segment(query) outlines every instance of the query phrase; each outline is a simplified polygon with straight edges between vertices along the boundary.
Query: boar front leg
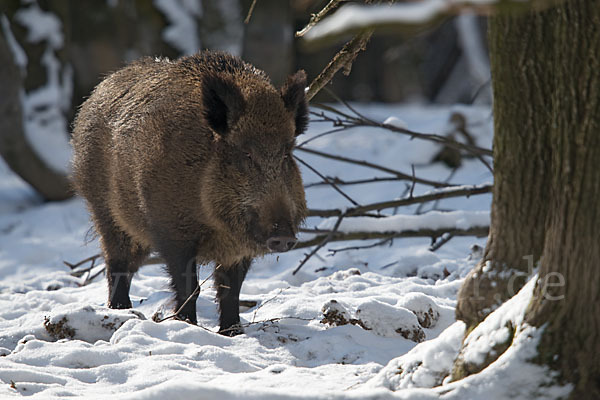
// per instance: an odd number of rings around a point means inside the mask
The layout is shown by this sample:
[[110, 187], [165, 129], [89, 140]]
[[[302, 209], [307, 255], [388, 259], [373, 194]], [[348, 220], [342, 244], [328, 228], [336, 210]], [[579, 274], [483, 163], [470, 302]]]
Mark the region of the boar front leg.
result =
[[175, 293], [175, 306], [174, 311], [180, 310], [177, 316], [178, 319], [189, 322], [193, 324], [197, 324], [196, 307], [196, 301], [198, 297], [198, 292], [193, 295], [198, 285], [197, 275], [196, 271], [197, 267], [196, 258], [196, 247], [192, 242], [171, 240], [161, 240], [157, 246], [159, 252], [165, 260], [167, 265], [167, 269], [171, 278], [171, 286]]
[[239, 297], [241, 286], [250, 267], [252, 260], [247, 257], [238, 263], [230, 266], [222, 266], [216, 269], [214, 273], [215, 284], [217, 289], [217, 298], [219, 303], [220, 315], [220, 326], [219, 333], [228, 336], [235, 336], [244, 332], [240, 325], [239, 306]]

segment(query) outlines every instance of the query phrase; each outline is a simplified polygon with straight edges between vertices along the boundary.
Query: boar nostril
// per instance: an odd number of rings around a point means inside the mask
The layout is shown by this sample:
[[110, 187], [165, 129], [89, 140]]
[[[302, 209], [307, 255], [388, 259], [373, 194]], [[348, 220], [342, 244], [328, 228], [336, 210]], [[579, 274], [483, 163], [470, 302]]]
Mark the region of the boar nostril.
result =
[[285, 252], [291, 250], [297, 242], [297, 238], [286, 236], [275, 236], [267, 239], [267, 246], [271, 251], [276, 252]]

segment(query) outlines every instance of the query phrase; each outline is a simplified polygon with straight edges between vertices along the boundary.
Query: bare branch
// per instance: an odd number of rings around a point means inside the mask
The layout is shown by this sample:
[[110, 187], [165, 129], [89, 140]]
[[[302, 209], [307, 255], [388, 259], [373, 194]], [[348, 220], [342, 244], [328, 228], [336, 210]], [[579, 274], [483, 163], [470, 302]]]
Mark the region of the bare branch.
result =
[[[374, 183], [383, 182], [396, 181], [405, 180], [397, 177], [377, 177], [362, 179], [352, 180], [348, 181], [341, 179], [338, 177], [331, 177], [327, 176], [329, 181], [333, 181], [336, 185], [340, 186], [347, 185], [353, 185]], [[305, 184], [304, 187], [307, 188], [318, 186], [330, 185], [330, 183], [326, 181], [320, 181], [322, 182], [317, 182]]]
[[429, 193], [423, 195], [394, 200], [375, 203], [353, 208], [349, 208], [344, 211], [340, 209], [309, 209], [308, 216], [331, 217], [339, 216], [344, 214], [347, 216], [357, 216], [372, 211], [378, 211], [383, 209], [410, 205], [448, 198], [477, 195], [488, 193], [492, 192], [492, 184], [485, 184], [487, 185], [466, 186], [450, 189], [446, 189]]
[[[481, 15], [491, 15], [497, 13], [521, 13], [532, 9], [539, 11], [552, 6], [563, 0], [532, 0], [528, 1], [516, 0], [502, 0], [493, 2], [474, 2], [470, 0], [442, 1], [430, 0], [396, 2], [392, 5], [381, 4], [371, 5], [349, 4], [339, 8], [336, 13], [322, 20], [302, 37], [305, 45], [315, 49], [331, 43], [346, 35], [375, 29], [379, 32], [408, 35], [414, 35], [439, 23], [450, 16], [466, 12], [475, 13]], [[361, 14], [361, 18], [355, 17]]]
[[[422, 214], [422, 211], [423, 207], [428, 203], [426, 202], [422, 202], [417, 208], [415, 212], [416, 216]], [[452, 170], [448, 176], [444, 181], [445, 182], [449, 182], [457, 172], [456, 168]], [[435, 199], [435, 202], [432, 208], [432, 210], [436, 209], [439, 201], [439, 199]], [[492, 190], [490, 186], [490, 193], [491, 191]]]
[[439, 238], [439, 240], [434, 240], [432, 244], [429, 248], [429, 252], [430, 251], [434, 252], [450, 241], [454, 236], [454, 235], [450, 233], [446, 233]]
[[[274, 323], [286, 319], [290, 319], [302, 321], [314, 321], [319, 319], [310, 318], [306, 318], [291, 316], [286, 316], [282, 317], [277, 317], [269, 319], [253, 322], [243, 323], [237, 324], [229, 328], [219, 331], [220, 334], [224, 333], [241, 328], [247, 328], [253, 325], [259, 324], [263, 324], [264, 327], [269, 323]], [[198, 326], [204, 329], [210, 331], [210, 330], [199, 325]]]
[[412, 183], [410, 188], [409, 197], [409, 198], [413, 198], [414, 186], [415, 188], [416, 182], [415, 171], [414, 164], [411, 164], [412, 179]]
[[[412, 176], [390, 168], [385, 167], [366, 161], [353, 159], [346, 157], [331, 154], [311, 149], [301, 147], [297, 147], [296, 150], [339, 161], [353, 164], [378, 170], [389, 173], [400, 179], [411, 181], [414, 180]], [[416, 177], [415, 176], [414, 181], [425, 185], [436, 187], [442, 187], [457, 186]]]
[[244, 21], [244, 24], [248, 24], [249, 23], [255, 7], [257, 2], [257, 0], [253, 0], [251, 4], [247, 15]]
[[88, 262], [93, 261], [98, 258], [99, 258], [103, 256], [100, 254], [96, 254], [92, 256], [91, 256], [80, 261], [74, 264], [72, 264], [66, 261], [63, 261], [64, 264], [73, 270], [82, 265]]
[[263, 307], [263, 306], [277, 298], [283, 291], [288, 289], [290, 288], [289, 286], [285, 288], [281, 288], [277, 294], [263, 302], [261, 302], [261, 303], [254, 311], [251, 323], [254, 323], [256, 315], [259, 309]]
[[[467, 229], [423, 229], [412, 231], [366, 232], [331, 232], [326, 235], [320, 235], [308, 240], [300, 242], [294, 247], [297, 249], [311, 247], [320, 244], [326, 238], [328, 242], [358, 240], [381, 239], [408, 238], [417, 237], [423, 237], [438, 238], [445, 234], [449, 234], [453, 236], [470, 236], [483, 237], [488, 235], [489, 230], [489, 226], [477, 226]], [[310, 256], [317, 252], [315, 250]]]
[[81, 286], [85, 286], [92, 282], [93, 280], [101, 274], [105, 273], [106, 269], [106, 266], [105, 266], [101, 268], [93, 275], [91, 275], [91, 272], [94, 267], [95, 259], [93, 262], [92, 260], [92, 264], [90, 267], [88, 275], [84, 281], [81, 285]]
[[[351, 115], [345, 113], [333, 107], [326, 104], [320, 103], [313, 103], [312, 105], [317, 108], [334, 113], [343, 117], [350, 121], [357, 119], [357, 118]], [[319, 113], [311, 111], [310, 114], [323, 118], [321, 120], [317, 120], [317, 122], [325, 122], [327, 121], [334, 122], [334, 126], [346, 126], [346, 121], [339, 119], [335, 120], [322, 112]]]
[[435, 142], [459, 150], [464, 150], [476, 156], [480, 155], [487, 156], [493, 156], [492, 150], [483, 148], [469, 143], [462, 143], [448, 137], [437, 134], [416, 132], [411, 130], [393, 125], [375, 121], [357, 113], [351, 108], [349, 109], [358, 116], [352, 116], [342, 112], [332, 107], [319, 104], [315, 106], [337, 114], [347, 119], [346, 120], [336, 119], [324, 113], [313, 113], [321, 118], [321, 121], [328, 121], [337, 126], [348, 128], [363, 126], [382, 128], [397, 133], [420, 139]]
[[327, 177], [323, 175], [317, 170], [309, 164], [304, 161], [296, 156], [294, 156], [295, 159], [308, 168], [313, 172], [316, 174], [325, 181], [335, 190], [348, 200], [355, 206], [360, 206], [358, 205], [360, 204], [355, 201], [337, 186], [334, 182], [330, 181], [329, 181]]
[[302, 30], [295, 32], [295, 37], [302, 37], [317, 23], [331, 11], [337, 7], [342, 0], [330, 0], [328, 4], [320, 11], [316, 14], [312, 14], [310, 20], [306, 26]]
[[165, 317], [159, 319], [157, 318], [155, 322], [159, 323], [169, 319], [176, 319], [180, 316], [178, 315], [193, 297], [199, 295], [202, 286], [213, 276], [215, 271], [221, 268], [221, 264], [218, 264], [210, 275], [204, 279], [201, 283], [199, 283], [195, 289], [188, 297], [182, 305], [172, 314]]
[[345, 44], [343, 48], [339, 51], [324, 69], [310, 84], [306, 95], [307, 101], [310, 101], [325, 85], [330, 82], [333, 77], [341, 68], [345, 69], [345, 74], [348, 75], [350, 66], [360, 51], [364, 50], [373, 32], [371, 29], [363, 32], [358, 33], [355, 37]]
[[354, 250], [359, 250], [372, 248], [380, 246], [382, 246], [393, 241], [393, 238], [386, 238], [372, 244], [361, 246], [353, 246], [341, 248], [333, 249], [328, 249], [328, 251], [332, 253], [329, 255], [334, 255], [338, 252]]
[[342, 127], [338, 128], [323, 132], [319, 134], [309, 138], [297, 145], [297, 147], [301, 147], [311, 142], [312, 141], [328, 135], [342, 131], [346, 129], [346, 127]]

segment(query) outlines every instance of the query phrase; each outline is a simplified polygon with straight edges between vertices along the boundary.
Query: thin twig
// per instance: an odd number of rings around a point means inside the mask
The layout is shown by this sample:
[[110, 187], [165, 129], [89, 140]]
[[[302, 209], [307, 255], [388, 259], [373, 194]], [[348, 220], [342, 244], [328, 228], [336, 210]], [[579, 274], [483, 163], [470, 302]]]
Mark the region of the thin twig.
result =
[[185, 301], [175, 312], [175, 313], [168, 316], [155, 321], [155, 322], [159, 323], [172, 318], [178, 318], [178, 315], [193, 297], [199, 295], [202, 286], [212, 277], [213, 277], [215, 272], [220, 268], [221, 268], [221, 264], [218, 264], [210, 275], [204, 279], [201, 283], [199, 283], [195, 289], [188, 297]]
[[334, 182], [330, 181], [329, 181], [327, 177], [323, 175], [317, 170], [309, 164], [304, 161], [298, 157], [294, 155], [294, 158], [309, 169], [314, 173], [316, 174], [325, 181], [329, 183], [332, 187], [335, 190], [339, 193], [349, 201], [355, 206], [360, 206], [359, 204], [337, 186]]
[[[398, 198], [406, 198], [407, 195], [410, 191], [410, 187], [409, 187], [406, 185], [404, 190], [400, 197]], [[397, 206], [393, 208], [392, 215], [396, 215], [399, 207]]]
[[356, 109], [350, 105], [350, 103], [340, 97], [334, 92], [330, 89], [326, 87], [323, 89], [338, 102], [342, 104], [349, 110], [355, 114], [358, 118], [359, 120], [361, 119], [368, 120], [368, 118], [361, 113]]
[[337, 7], [339, 3], [344, 0], [330, 0], [330, 2], [320, 11], [316, 14], [312, 14], [310, 19], [307, 25], [301, 30], [295, 33], [295, 37], [302, 37], [314, 26], [324, 17], [331, 11]]
[[276, 322], [287, 319], [291, 319], [303, 321], [309, 321], [307, 322], [318, 320], [315, 318], [307, 318], [288, 316], [278, 317], [254, 322], [250, 322], [241, 324], [236, 324], [229, 328], [219, 331], [218, 333], [222, 334], [230, 331], [237, 330], [240, 328], [246, 328], [258, 324], [264, 324]]
[[410, 188], [409, 197], [409, 198], [413, 198], [413, 194], [415, 185], [416, 184], [415, 171], [414, 164], [411, 164], [412, 180], [412, 184]]
[[[84, 270], [88, 273], [87, 274], [82, 285], [83, 286], [87, 285], [89, 276], [90, 276], [91, 272], [92, 269], [94, 268], [96, 259], [94, 259], [91, 261], [91, 265], [87, 268]], [[71, 275], [73, 276], [74, 274], [72, 273]]]
[[339, 132], [343, 131], [347, 128], [343, 127], [339, 127], [341, 128], [338, 128], [323, 132], [308, 139], [304, 141], [297, 145], [295, 146], [297, 147], [301, 147], [315, 140], [328, 135]]
[[93, 261], [98, 258], [102, 257], [102, 255], [100, 254], [96, 254], [92, 256], [91, 256], [80, 261], [74, 264], [72, 264], [66, 261], [63, 261], [63, 263], [67, 266], [72, 269], [74, 269], [88, 262]]
[[277, 294], [263, 302], [255, 309], [253, 314], [252, 323], [256, 322], [255, 321], [255, 318], [258, 311], [261, 308], [266, 304], [270, 302], [279, 296], [285, 290], [289, 289], [290, 288], [289, 286], [286, 288], [281, 288]]
[[313, 103], [311, 105], [317, 108], [327, 111], [331, 112], [340, 116], [346, 118], [346, 120], [339, 119], [334, 119], [322, 111], [320, 112], [310, 111], [310, 114], [321, 118], [322, 119], [315, 122], [334, 122], [334, 126], [341, 126], [352, 127], [353, 121], [359, 119], [351, 115], [345, 113], [333, 107], [326, 104], [320, 103]]
[[[394, 175], [399, 178], [410, 181], [414, 178], [411, 175], [389, 168], [363, 160], [358, 160], [342, 156], [335, 155], [312, 149], [304, 148], [296, 148], [296, 150], [320, 156], [326, 158], [374, 169], [379, 170]], [[452, 185], [421, 178], [416, 178], [415, 176], [414, 180], [418, 183], [439, 188], [440, 187], [456, 186], [457, 185]]]
[[92, 282], [98, 276], [106, 271], [106, 265], [98, 270], [94, 275], [90, 276], [91, 272], [95, 265], [95, 260], [97, 259], [93, 259], [92, 262], [91, 266], [90, 266], [88, 275], [84, 281], [81, 285], [81, 286], [85, 286]]
[[299, 231], [303, 233], [314, 234], [318, 235], [319, 234], [327, 234], [331, 231], [327, 229], [311, 228], [299, 228]]
[[341, 102], [357, 116], [352, 116], [342, 112], [333, 107], [320, 104], [315, 105], [315, 106], [336, 114], [346, 119], [334, 118], [322, 112], [318, 113], [313, 112], [312, 114], [321, 118], [320, 122], [330, 122], [337, 126], [348, 128], [364, 126], [371, 127], [376, 127], [388, 130], [400, 134], [406, 135], [411, 137], [411, 139], [416, 138], [446, 145], [457, 150], [463, 150], [475, 156], [493, 156], [492, 150], [483, 148], [472, 144], [459, 142], [449, 137], [437, 134], [417, 132], [404, 128], [393, 125], [375, 121], [359, 113], [346, 102]]
[[[444, 182], [448, 183], [454, 176], [458, 170], [457, 168], [454, 168], [450, 173], [446, 179], [445, 178]], [[435, 199], [434, 203], [430, 211], [435, 210], [439, 207], [438, 206], [440, 199]], [[426, 203], [421, 203], [415, 212], [416, 215], [421, 214], [421, 211], [423, 207]], [[491, 191], [491, 187], [490, 185], [490, 189]]]
[[404, 206], [448, 198], [477, 195], [490, 193], [492, 189], [492, 184], [479, 185], [464, 187], [459, 187], [451, 189], [436, 191], [419, 196], [415, 196], [411, 198], [406, 198], [374, 203], [347, 209], [343, 211], [340, 209], [308, 209], [308, 216], [331, 217], [339, 216], [343, 214], [347, 216], [358, 216], [370, 211], [377, 211], [389, 208]]
[[443, 235], [440, 239], [436, 241], [434, 240], [432, 244], [429, 248], [429, 251], [434, 252], [450, 241], [454, 236], [453, 234], [449, 233]]
[[310, 84], [306, 95], [307, 101], [310, 101], [325, 85], [329, 83], [334, 76], [340, 69], [344, 68], [344, 73], [348, 75], [350, 66], [360, 51], [365, 49], [367, 44], [373, 33], [373, 30], [368, 30], [357, 34], [357, 35], [344, 45], [344, 46], [333, 58], [330, 62], [316, 78]]
[[[352, 185], [364, 184], [394, 181], [405, 180], [397, 177], [377, 177], [361, 179], [347, 181], [342, 179], [338, 177], [334, 177], [328, 176], [328, 180], [334, 182], [337, 186]], [[304, 187], [307, 188], [318, 186], [330, 185], [330, 183], [326, 181], [322, 181], [320, 182], [316, 182], [305, 184]]]
[[328, 249], [329, 252], [331, 252], [330, 256], [334, 256], [336, 253], [344, 251], [357, 250], [368, 249], [384, 245], [388, 243], [393, 241], [393, 238], [386, 238], [372, 244], [361, 246], [353, 246], [341, 248], [333, 249]]
[[257, 0], [253, 0], [250, 7], [247, 15], [244, 21], [245, 25], [249, 23], [255, 7]]
[[393, 125], [368, 120], [363, 125], [383, 128], [394, 132], [407, 135], [416, 138], [437, 142], [459, 150], [465, 150], [475, 155], [479, 155], [492, 156], [493, 154], [492, 150], [460, 142], [445, 136], [434, 134], [417, 132], [403, 128], [400, 128]]
[[340, 215], [337, 220], [332, 230], [327, 234], [322, 237], [321, 236], [317, 246], [309, 253], [305, 257], [298, 266], [292, 273], [294, 275], [305, 265], [307, 261], [323, 247], [326, 245], [337, 231], [345, 215]]
[[[72, 264], [66, 261], [62, 261], [65, 265], [75, 270], [71, 272], [71, 275], [75, 277], [81, 277], [85, 272], [89, 272], [94, 266], [93, 261], [104, 256], [100, 253], [94, 255], [84, 259], [74, 264]], [[151, 256], [142, 262], [142, 265], [160, 264], [166, 262], [161, 257]], [[75, 269], [85, 263], [92, 261], [92, 265], [83, 269]]]

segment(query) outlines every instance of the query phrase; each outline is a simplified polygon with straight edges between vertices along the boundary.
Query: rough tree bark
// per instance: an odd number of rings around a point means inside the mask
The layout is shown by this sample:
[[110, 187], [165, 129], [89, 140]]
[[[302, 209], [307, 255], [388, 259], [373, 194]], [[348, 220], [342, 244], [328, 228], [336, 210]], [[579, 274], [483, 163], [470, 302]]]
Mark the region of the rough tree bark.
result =
[[552, 26], [545, 21], [545, 13], [516, 17], [498, 15], [489, 19], [489, 40], [494, 98], [494, 183], [490, 233], [482, 261], [468, 276], [460, 290], [456, 313], [457, 317], [472, 327], [481, 321], [495, 308], [516, 293], [524, 284], [531, 265], [538, 263], [542, 253], [545, 236], [545, 224], [549, 206], [548, 201], [550, 177], [547, 170], [550, 160], [550, 146], [548, 134], [551, 124], [551, 111], [550, 100], [552, 89], [549, 84], [555, 59], [546, 47], [553, 45], [547, 39]]
[[8, 44], [0, 28], [0, 154], [11, 169], [32, 186], [47, 200], [53, 201], [58, 200], [63, 200], [72, 196], [70, 185], [66, 176], [51, 169], [38, 155], [28, 142], [24, 130], [21, 103], [22, 77], [18, 66], [14, 63], [14, 59]]
[[551, 179], [550, 210], [538, 282], [526, 318], [530, 324], [540, 327], [547, 323], [539, 349], [539, 361], [560, 371], [563, 378], [576, 385], [570, 399], [600, 399], [600, 393], [600, 322], [600, 242], [598, 238], [600, 223], [600, 8], [596, 0], [572, 0], [547, 14], [548, 24], [552, 26], [552, 34], [547, 40], [552, 44], [548, 49], [554, 60], [550, 141], [552, 152], [552, 168], [546, 170]]
[[[575, 385], [570, 399], [600, 399], [600, 364], [596, 358], [600, 351], [600, 246], [598, 241], [600, 182], [600, 8], [595, 0], [567, 0], [546, 11], [518, 16], [496, 16], [490, 22], [490, 47], [494, 88], [495, 138], [495, 183], [490, 236], [483, 263], [469, 276], [460, 292], [457, 315], [472, 327], [488, 314], [491, 307], [511, 294], [506, 276], [524, 268], [520, 257], [532, 254], [540, 267], [533, 298], [526, 315], [527, 323], [544, 328], [537, 361], [558, 370], [562, 379]], [[483, 298], [479, 302], [473, 292]], [[513, 286], [513, 293], [522, 284]]]

